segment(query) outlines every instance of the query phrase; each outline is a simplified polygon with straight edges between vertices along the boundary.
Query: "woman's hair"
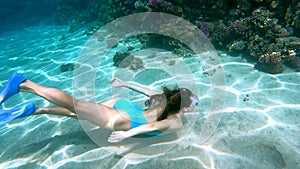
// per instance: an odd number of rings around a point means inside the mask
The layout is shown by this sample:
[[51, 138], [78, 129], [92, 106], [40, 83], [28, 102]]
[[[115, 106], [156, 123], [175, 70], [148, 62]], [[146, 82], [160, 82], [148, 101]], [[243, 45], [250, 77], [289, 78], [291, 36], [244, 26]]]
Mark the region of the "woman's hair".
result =
[[178, 113], [183, 107], [188, 107], [191, 103], [192, 102], [190, 98], [193, 94], [189, 89], [183, 88], [171, 90], [169, 88], [165, 87], [163, 87], [163, 94], [159, 94], [151, 96], [149, 100], [145, 104], [150, 107], [155, 107], [159, 104], [164, 106], [164, 110], [162, 114], [157, 118], [157, 121], [159, 121], [167, 118], [169, 115]]

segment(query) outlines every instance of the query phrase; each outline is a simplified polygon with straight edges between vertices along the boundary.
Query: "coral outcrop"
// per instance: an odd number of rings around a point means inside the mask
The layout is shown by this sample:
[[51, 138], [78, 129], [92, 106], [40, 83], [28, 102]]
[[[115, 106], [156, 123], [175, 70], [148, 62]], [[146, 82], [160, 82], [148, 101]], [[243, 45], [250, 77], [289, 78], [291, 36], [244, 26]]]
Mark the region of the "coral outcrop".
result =
[[284, 69], [283, 66], [281, 59], [281, 53], [279, 52], [273, 52], [271, 53], [265, 54], [260, 56], [258, 60], [258, 65], [257, 63], [258, 68], [263, 70], [269, 73], [274, 74], [278, 73], [282, 73]]

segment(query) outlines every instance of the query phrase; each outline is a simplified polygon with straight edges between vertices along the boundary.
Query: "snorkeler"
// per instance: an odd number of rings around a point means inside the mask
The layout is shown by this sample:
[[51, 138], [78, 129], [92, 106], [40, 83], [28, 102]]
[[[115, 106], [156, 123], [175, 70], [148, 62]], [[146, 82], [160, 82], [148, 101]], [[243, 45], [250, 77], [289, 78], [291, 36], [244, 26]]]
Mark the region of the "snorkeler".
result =
[[0, 105], [12, 96], [20, 92], [28, 92], [39, 96], [56, 105], [55, 107], [43, 107], [39, 108], [35, 107], [33, 103], [24, 104], [18, 107], [7, 110], [0, 111], [0, 124], [6, 123], [14, 119], [25, 117], [29, 115], [46, 114], [51, 114], [65, 116], [87, 120], [103, 128], [113, 131], [107, 141], [112, 143], [119, 142], [125, 139], [139, 134], [158, 135], [165, 133], [173, 132], [182, 128], [183, 126], [182, 118], [185, 112], [192, 111], [198, 104], [199, 100], [197, 96], [192, 93], [189, 89], [183, 88], [172, 90], [164, 87], [162, 92], [151, 91], [141, 86], [125, 82], [117, 78], [113, 78], [110, 85], [117, 87], [126, 87], [144, 94], [148, 96], [149, 100], [144, 103], [148, 108], [144, 110], [128, 100], [120, 98], [114, 98], [98, 103], [78, 100], [66, 93], [58, 89], [42, 86], [31, 81], [25, 77], [17, 73], [13, 73], [6, 84], [0, 89]]

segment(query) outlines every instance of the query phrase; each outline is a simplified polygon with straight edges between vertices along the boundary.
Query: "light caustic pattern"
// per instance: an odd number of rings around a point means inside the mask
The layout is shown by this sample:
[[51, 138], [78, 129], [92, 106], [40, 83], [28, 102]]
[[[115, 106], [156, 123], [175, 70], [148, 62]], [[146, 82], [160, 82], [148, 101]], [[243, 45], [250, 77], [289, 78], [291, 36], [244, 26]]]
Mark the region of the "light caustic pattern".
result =
[[[184, 137], [175, 136], [167, 139], [158, 141], [154, 139], [144, 140], [145, 144], [139, 145], [139, 141], [129, 144], [107, 144], [100, 147], [90, 140], [77, 120], [48, 115], [32, 116], [12, 122], [6, 125], [0, 126], [0, 168], [16, 168], [21, 166], [33, 168], [39, 168], [43, 167], [52, 168], [66, 167], [91, 168], [147, 168], [151, 167], [172, 168], [295, 168], [300, 164], [299, 154], [300, 144], [299, 134], [300, 126], [300, 96], [299, 73], [289, 73], [278, 75], [270, 75], [256, 71], [253, 65], [240, 58], [221, 54], [222, 62], [214, 66], [220, 67], [225, 71], [226, 83], [217, 87], [225, 92], [226, 99], [224, 108], [209, 112], [211, 104], [211, 93], [213, 89], [208, 70], [203, 66], [197, 67], [200, 58], [187, 58], [182, 60], [190, 67], [200, 94], [201, 106], [202, 111], [195, 114], [186, 115], [187, 120], [194, 120], [191, 128], [187, 128], [180, 132]], [[1, 74], [0, 85], [4, 84], [11, 71], [19, 71], [42, 85], [57, 87], [69, 93], [72, 93], [72, 72], [59, 72], [59, 65], [68, 61], [76, 61], [76, 57], [87, 38], [78, 33], [68, 36], [63, 40], [59, 40], [69, 30], [64, 27], [37, 27], [10, 34], [5, 34], [0, 40], [5, 45], [1, 45], [1, 61], [5, 59], [5, 65], [0, 67]], [[102, 93], [111, 93], [109, 82], [115, 72], [110, 57], [106, 57], [103, 64], [97, 68], [96, 91], [96, 99], [100, 101], [111, 96]], [[22, 93], [3, 104], [3, 108], [8, 108], [25, 101], [33, 101], [39, 106], [49, 106], [48, 102], [28, 94]], [[155, 58], [148, 57], [152, 52], [145, 50], [134, 54], [138, 57], [144, 57], [146, 66], [153, 67], [152, 63], [160, 63], [160, 58], [165, 57], [166, 61], [172, 60], [168, 51], [158, 51]], [[206, 121], [215, 117], [220, 118], [216, 128], [204, 142], [200, 139], [204, 128], [209, 126]], [[174, 77], [167, 76], [155, 83], [150, 83], [151, 87], [155, 88], [163, 84], [171, 83]], [[142, 76], [148, 73], [144, 72], [141, 76], [137, 75], [132, 80], [139, 82], [143, 82]], [[109, 136], [110, 132], [103, 130], [101, 137], [104, 141]], [[119, 48], [129, 45], [120, 43]], [[138, 102], [142, 98], [136, 97], [134, 101]], [[134, 73], [127, 69], [124, 69], [124, 71]], [[32, 61], [36, 63], [29, 66]], [[188, 135], [184, 133], [188, 130]]]

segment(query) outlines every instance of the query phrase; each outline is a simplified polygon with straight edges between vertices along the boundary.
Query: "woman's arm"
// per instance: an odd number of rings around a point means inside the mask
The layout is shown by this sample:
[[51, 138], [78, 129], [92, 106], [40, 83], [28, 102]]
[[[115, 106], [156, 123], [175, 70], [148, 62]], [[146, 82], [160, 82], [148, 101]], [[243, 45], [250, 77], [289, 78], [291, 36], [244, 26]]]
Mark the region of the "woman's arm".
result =
[[112, 132], [112, 133], [108, 139], [108, 143], [109, 142], [113, 143], [120, 142], [125, 139], [136, 135], [145, 133], [157, 130], [167, 133], [173, 132], [179, 130], [183, 127], [182, 121], [181, 120], [176, 118], [171, 118], [173, 119], [167, 119], [160, 121], [155, 122], [146, 124], [129, 130], [127, 131], [116, 131]]
[[161, 93], [151, 90], [150, 90], [140, 85], [134, 84], [129, 83], [121, 80], [117, 78], [113, 78], [111, 82], [112, 85], [116, 87], [127, 87], [136, 91], [144, 94], [148, 96], [151, 96], [156, 94], [160, 94]]

